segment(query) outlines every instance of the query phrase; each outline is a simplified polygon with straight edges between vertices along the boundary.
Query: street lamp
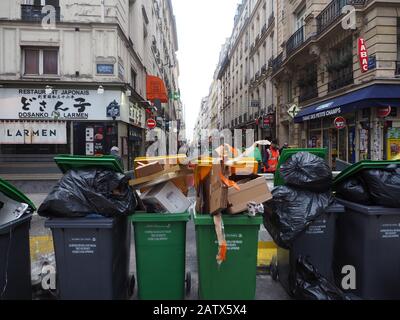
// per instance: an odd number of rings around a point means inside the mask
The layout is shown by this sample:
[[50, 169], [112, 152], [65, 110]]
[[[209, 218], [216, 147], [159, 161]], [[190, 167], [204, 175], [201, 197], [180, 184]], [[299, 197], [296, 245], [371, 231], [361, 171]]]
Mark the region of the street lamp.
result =
[[47, 85], [45, 89], [46, 96], [47, 95], [48, 95], [52, 94], [53, 90], [51, 86]]
[[98, 88], [97, 92], [99, 95], [103, 95], [104, 93], [104, 88], [101, 84]]

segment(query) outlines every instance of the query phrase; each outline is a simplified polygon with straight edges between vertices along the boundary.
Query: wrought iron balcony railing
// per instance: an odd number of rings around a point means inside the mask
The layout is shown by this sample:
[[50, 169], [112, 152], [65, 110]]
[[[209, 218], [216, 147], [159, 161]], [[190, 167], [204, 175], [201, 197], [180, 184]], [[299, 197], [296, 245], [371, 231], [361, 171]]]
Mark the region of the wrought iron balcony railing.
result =
[[288, 55], [298, 48], [304, 41], [304, 27], [301, 27], [289, 38], [286, 44], [286, 49], [287, 55]]
[[274, 59], [273, 58], [272, 64], [272, 68], [273, 72], [275, 72], [282, 66], [283, 62], [283, 53], [282, 53], [279, 55]]
[[331, 92], [339, 89], [352, 84], [354, 83], [354, 79], [353, 72], [352, 68], [338, 76], [335, 80], [330, 81], [328, 85], [328, 92]]
[[316, 18], [317, 22], [317, 34], [321, 33], [341, 16], [342, 16], [342, 9], [347, 5], [361, 6], [365, 4], [367, 0], [332, 0], [327, 6]]

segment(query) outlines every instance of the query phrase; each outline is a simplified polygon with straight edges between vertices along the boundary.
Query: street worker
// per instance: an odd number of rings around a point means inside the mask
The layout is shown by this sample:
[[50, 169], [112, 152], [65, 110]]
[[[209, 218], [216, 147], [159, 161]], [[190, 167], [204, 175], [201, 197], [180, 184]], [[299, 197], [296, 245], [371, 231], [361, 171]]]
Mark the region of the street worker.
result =
[[273, 140], [269, 148], [267, 149], [266, 150], [264, 164], [265, 162], [264, 172], [267, 173], [275, 173], [277, 169], [280, 153], [278, 144], [276, 140]]
[[110, 154], [111, 155], [115, 157], [119, 162], [121, 165], [123, 169], [124, 167], [123, 161], [120, 155], [120, 150], [117, 146], [113, 146], [111, 149]]

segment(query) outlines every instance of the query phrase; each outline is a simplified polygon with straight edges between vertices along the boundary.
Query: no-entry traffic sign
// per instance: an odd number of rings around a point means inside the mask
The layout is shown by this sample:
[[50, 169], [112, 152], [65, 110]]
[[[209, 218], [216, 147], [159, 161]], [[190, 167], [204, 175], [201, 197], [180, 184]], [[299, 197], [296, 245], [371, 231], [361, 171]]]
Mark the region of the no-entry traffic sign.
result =
[[148, 119], [147, 122], [147, 127], [150, 129], [154, 129], [157, 125], [156, 121], [153, 119]]

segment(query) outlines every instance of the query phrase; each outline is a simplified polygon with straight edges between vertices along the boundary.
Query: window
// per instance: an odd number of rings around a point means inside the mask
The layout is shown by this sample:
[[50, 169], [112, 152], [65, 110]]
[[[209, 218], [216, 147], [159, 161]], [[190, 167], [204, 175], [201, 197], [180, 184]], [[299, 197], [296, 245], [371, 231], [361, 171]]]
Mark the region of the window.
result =
[[42, 48], [23, 48], [24, 56], [24, 75], [58, 75], [58, 49], [48, 48], [40, 49]]
[[305, 23], [306, 6], [303, 7], [303, 8], [299, 10], [296, 16], [296, 27], [295, 25], [296, 30], [294, 31], [296, 31], [303, 27]]
[[136, 88], [137, 74], [134, 69], [132, 67], [131, 72], [131, 85], [136, 91]]
[[289, 103], [293, 101], [293, 90], [292, 81], [288, 81], [287, 84], [287, 102]]

